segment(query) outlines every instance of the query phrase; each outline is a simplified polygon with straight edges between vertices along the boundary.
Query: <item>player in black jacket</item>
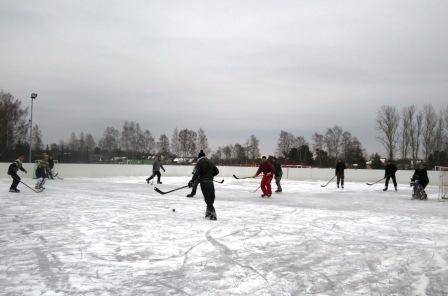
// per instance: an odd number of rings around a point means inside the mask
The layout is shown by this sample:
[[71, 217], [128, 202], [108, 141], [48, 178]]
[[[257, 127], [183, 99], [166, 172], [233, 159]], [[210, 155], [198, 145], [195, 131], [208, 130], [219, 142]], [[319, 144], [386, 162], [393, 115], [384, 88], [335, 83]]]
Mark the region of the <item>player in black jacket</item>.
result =
[[205, 218], [209, 218], [211, 220], [217, 220], [217, 217], [215, 209], [213, 205], [215, 198], [215, 190], [213, 182], [214, 177], [219, 174], [218, 168], [209, 160], [204, 156], [198, 157], [198, 161], [196, 165], [193, 177], [188, 184], [190, 188], [194, 186], [195, 182], [199, 182], [204, 198], [205, 202], [207, 206], [205, 216]]
[[413, 198], [427, 199], [427, 193], [426, 195], [425, 189], [429, 182], [429, 180], [426, 167], [423, 163], [420, 163], [416, 169], [411, 179], [411, 186], [412, 184], [414, 189], [413, 192]]
[[10, 165], [7, 173], [12, 177], [13, 181], [10, 187], [10, 192], [18, 193], [21, 191], [17, 189], [18, 184], [20, 183], [21, 179], [17, 174], [18, 170], [20, 170], [26, 173], [28, 172], [23, 168], [22, 163], [23, 162], [25, 158], [24, 154], [19, 154], [17, 159], [12, 163]]
[[278, 193], [282, 192], [281, 181], [283, 173], [281, 164], [280, 160], [275, 157], [273, 157], [271, 161], [275, 169], [275, 181], [277, 186], [277, 190], [274, 192]]
[[386, 164], [385, 171], [385, 177], [386, 179], [385, 183], [385, 187], [383, 190], [383, 191], [387, 191], [388, 189], [388, 185], [391, 177], [394, 185], [395, 191], [397, 191], [397, 186], [396, 177], [395, 175], [397, 170], [398, 170], [396, 165], [391, 162], [393, 161], [389, 160], [388, 160]]
[[338, 159], [335, 169], [335, 174], [337, 178], [337, 187], [338, 189], [340, 184], [341, 186], [341, 188], [344, 189], [344, 171], [346, 168], [346, 166], [342, 159]]

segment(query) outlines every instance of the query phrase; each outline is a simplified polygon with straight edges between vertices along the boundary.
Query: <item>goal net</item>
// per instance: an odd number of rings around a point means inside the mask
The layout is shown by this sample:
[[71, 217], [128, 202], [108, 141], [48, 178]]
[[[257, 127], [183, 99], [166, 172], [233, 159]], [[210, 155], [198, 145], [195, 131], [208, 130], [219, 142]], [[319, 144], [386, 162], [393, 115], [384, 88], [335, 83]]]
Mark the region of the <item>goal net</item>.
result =
[[437, 166], [435, 169], [438, 173], [438, 178], [439, 178], [438, 182], [439, 188], [439, 200], [448, 200], [448, 167]]

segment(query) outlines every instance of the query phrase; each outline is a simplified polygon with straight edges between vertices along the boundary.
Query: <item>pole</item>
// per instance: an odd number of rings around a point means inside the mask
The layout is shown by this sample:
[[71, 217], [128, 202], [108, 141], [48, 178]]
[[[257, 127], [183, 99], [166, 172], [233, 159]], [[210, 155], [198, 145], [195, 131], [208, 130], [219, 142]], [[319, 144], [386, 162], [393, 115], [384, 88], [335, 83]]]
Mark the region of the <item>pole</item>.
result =
[[34, 100], [37, 96], [37, 94], [36, 93], [32, 93], [31, 96], [31, 106], [30, 123], [30, 127], [29, 144], [29, 163], [32, 163], [32, 138], [33, 120], [33, 104]]
[[32, 154], [32, 138], [33, 120], [33, 98], [31, 98], [31, 110], [30, 123], [30, 127], [29, 144], [29, 163], [32, 163], [32, 158], [31, 160]]

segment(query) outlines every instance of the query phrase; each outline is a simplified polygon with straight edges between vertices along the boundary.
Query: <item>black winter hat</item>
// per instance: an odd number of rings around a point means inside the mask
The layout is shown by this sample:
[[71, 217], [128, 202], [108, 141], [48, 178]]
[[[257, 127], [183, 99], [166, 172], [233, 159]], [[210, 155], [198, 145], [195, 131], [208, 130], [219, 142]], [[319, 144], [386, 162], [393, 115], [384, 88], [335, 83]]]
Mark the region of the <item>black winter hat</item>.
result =
[[198, 158], [205, 157], [205, 154], [203, 150], [200, 150], [199, 155], [198, 153]]

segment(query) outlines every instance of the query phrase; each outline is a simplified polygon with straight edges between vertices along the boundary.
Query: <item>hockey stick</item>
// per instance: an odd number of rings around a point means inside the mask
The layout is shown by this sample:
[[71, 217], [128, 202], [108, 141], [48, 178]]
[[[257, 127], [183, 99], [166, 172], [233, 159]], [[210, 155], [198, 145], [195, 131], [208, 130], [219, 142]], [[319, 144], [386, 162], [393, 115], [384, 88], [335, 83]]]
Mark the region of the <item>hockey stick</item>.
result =
[[261, 185], [259, 186], [253, 191], [254, 193], [258, 191], [261, 187]]
[[371, 186], [380, 182], [385, 179], [387, 178], [385, 177], [375, 182], [371, 183], [366, 183], [366, 185]]
[[219, 183], [220, 184], [224, 183], [224, 179], [223, 179], [220, 181], [213, 180], [213, 182]]
[[164, 195], [169, 193], [183, 189], [189, 187], [187, 184], [186, 186], [184, 186], [168, 191], [165, 192], [156, 187], [154, 187], [154, 190], [160, 194]]
[[321, 185], [321, 187], [325, 187], [331, 183], [334, 179], [336, 176], [336, 175], [332, 177], [325, 185]]
[[238, 180], [239, 179], [246, 179], [255, 178], [253, 176], [245, 177], [238, 177], [235, 175], [233, 175], [234, 178]]
[[43, 191], [45, 189], [35, 189], [31, 187], [22, 181], [18, 181], [28, 188], [36, 193], [39, 193]]

